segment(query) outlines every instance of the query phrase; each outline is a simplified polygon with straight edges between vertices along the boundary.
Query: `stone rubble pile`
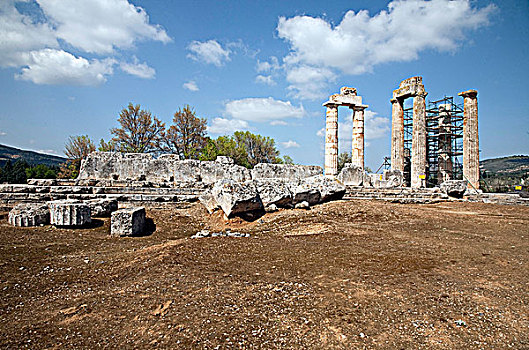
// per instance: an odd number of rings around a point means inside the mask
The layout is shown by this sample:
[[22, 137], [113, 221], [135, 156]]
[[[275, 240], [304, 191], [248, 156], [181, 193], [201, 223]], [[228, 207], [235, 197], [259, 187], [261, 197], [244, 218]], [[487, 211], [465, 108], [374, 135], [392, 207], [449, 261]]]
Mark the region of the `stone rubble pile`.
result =
[[250, 233], [246, 233], [232, 232], [231, 230], [227, 230], [223, 232], [211, 232], [208, 230], [201, 230], [189, 238], [195, 239], [196, 238], [217, 237], [250, 237]]
[[243, 213], [262, 211], [271, 212], [281, 208], [307, 208], [313, 205], [343, 198], [347, 188], [337, 180], [319, 175], [298, 179], [260, 178], [256, 180], [240, 182], [224, 179], [215, 183], [211, 190], [207, 191], [198, 198], [210, 214], [216, 210], [221, 209], [227, 217]]

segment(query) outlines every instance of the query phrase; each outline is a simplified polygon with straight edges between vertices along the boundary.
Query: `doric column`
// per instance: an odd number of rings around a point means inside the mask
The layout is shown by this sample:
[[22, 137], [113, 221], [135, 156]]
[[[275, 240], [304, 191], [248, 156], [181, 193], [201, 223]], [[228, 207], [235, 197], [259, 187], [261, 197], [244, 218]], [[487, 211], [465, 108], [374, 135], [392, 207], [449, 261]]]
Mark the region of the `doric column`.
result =
[[478, 113], [477, 90], [469, 90], [459, 93], [458, 95], [464, 97], [464, 110], [463, 133], [463, 177], [469, 182], [468, 187], [471, 188], [479, 189], [479, 180], [480, 176], [479, 171], [479, 147], [478, 124]]
[[452, 151], [452, 131], [451, 124], [452, 126], [451, 117], [451, 104], [441, 104], [439, 107], [439, 114], [438, 125], [439, 129], [438, 166], [438, 185], [452, 178], [453, 171], [453, 167], [451, 155]]
[[326, 127], [325, 150], [325, 176], [336, 176], [338, 172], [338, 106], [334, 104], [326, 104]]
[[403, 100], [401, 99], [395, 98], [391, 100], [392, 106], [392, 132], [391, 155], [391, 170], [397, 170], [404, 171], [404, 121]]
[[364, 169], [364, 113], [365, 107], [357, 106], [353, 106], [353, 121], [352, 144], [352, 164]]
[[412, 140], [411, 163], [411, 187], [415, 188], [426, 187], [427, 154], [426, 121], [426, 111], [425, 98], [427, 94], [426, 91], [418, 94], [414, 97], [413, 108], [413, 125]]

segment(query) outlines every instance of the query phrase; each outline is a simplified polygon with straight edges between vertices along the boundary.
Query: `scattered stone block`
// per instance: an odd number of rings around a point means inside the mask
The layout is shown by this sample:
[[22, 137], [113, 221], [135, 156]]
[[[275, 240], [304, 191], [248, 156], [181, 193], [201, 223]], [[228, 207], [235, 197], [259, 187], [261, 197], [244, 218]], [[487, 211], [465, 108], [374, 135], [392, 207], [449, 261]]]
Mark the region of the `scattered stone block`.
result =
[[440, 190], [444, 193], [451, 197], [460, 198], [462, 198], [465, 193], [467, 190], [467, 181], [465, 180], [447, 180], [440, 185]]
[[48, 202], [47, 204], [50, 210], [50, 224], [57, 226], [82, 226], [91, 223], [91, 216], [90, 207], [86, 204], [82, 202], [74, 200], [57, 200]]
[[387, 182], [387, 186], [390, 187], [402, 187], [404, 184], [404, 177], [402, 171], [398, 170], [384, 170], [383, 173], [383, 179]]
[[293, 196], [292, 203], [295, 205], [301, 202], [305, 201], [309, 203], [309, 205], [314, 205], [319, 203], [321, 198], [321, 194], [318, 188], [313, 186], [315, 185], [313, 184], [302, 181], [298, 182], [294, 182], [290, 184], [290, 190]]
[[210, 214], [217, 210], [221, 209], [219, 205], [216, 201], [212, 194], [211, 190], [208, 190], [199, 196], [199, 201], [204, 205], [206, 209]]
[[9, 212], [8, 219], [9, 224], [14, 226], [25, 227], [36, 226], [49, 224], [50, 220], [50, 212], [48, 207], [46, 204], [36, 203], [30, 203], [26, 204], [18, 204]]
[[328, 201], [342, 199], [346, 192], [346, 187], [341, 183], [335, 179], [330, 177], [326, 177], [322, 175], [318, 175], [320, 176], [315, 176], [304, 179], [303, 182], [309, 186], [318, 190], [320, 194], [319, 203]]
[[113, 212], [111, 216], [111, 229], [110, 236], [131, 236], [138, 235], [143, 233], [145, 229], [146, 213], [144, 207], [135, 207], [131, 208], [126, 208], [118, 210]]
[[212, 190], [212, 196], [227, 216], [228, 217], [233, 214], [244, 213], [263, 209], [263, 205], [255, 184], [253, 181], [238, 182], [231, 180], [223, 180], [216, 182]]
[[303, 201], [299, 203], [298, 202], [295, 206], [295, 209], [310, 209], [310, 206], [308, 202], [307, 201]]
[[322, 174], [322, 168], [318, 166], [311, 166], [287, 164], [258, 163], [251, 171], [251, 175], [252, 179], [269, 179], [274, 178], [288, 180], [298, 180], [303, 178], [310, 177], [316, 175]]
[[87, 203], [90, 208], [92, 218], [93, 217], [110, 217], [112, 212], [118, 210], [118, 201], [115, 199], [111, 199], [103, 198], [101, 199], [93, 199], [85, 201], [86, 205]]
[[291, 207], [292, 199], [292, 193], [291, 193], [288, 185], [284, 181], [277, 179], [259, 179], [255, 181], [260, 198], [262, 202], [265, 207], [272, 205], [272, 204], [279, 207]]
[[360, 166], [354, 165], [350, 163], [346, 163], [337, 177], [340, 182], [347, 186], [361, 186], [364, 181], [364, 176], [365, 172]]

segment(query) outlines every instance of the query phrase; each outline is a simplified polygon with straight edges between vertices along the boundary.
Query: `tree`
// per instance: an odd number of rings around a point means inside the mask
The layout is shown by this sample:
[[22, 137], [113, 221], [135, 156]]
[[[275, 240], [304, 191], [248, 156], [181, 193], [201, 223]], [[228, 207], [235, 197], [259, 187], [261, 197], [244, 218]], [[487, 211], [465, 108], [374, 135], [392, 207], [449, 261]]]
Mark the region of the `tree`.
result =
[[279, 152], [275, 146], [275, 142], [272, 138], [254, 134], [248, 131], [243, 132], [237, 130], [234, 134], [234, 138], [238, 146], [242, 147], [246, 151], [248, 162], [252, 168], [259, 163], [280, 163]]
[[206, 146], [207, 139], [206, 138], [206, 119], [197, 117], [194, 110], [189, 105], [185, 105], [183, 110], [179, 108], [174, 114], [173, 123], [163, 135], [163, 142], [161, 148], [163, 151], [177, 154], [184, 159], [195, 159], [199, 158], [201, 150]]
[[226, 156], [231, 158], [234, 160], [235, 164], [250, 168], [250, 165], [248, 161], [248, 156], [246, 150], [241, 146], [236, 143], [235, 139], [231, 136], [220, 136], [214, 140], [207, 138], [206, 143], [201, 152], [199, 158], [201, 160], [208, 161], [215, 160], [217, 156]]
[[100, 139], [98, 150], [98, 151], [103, 152], [114, 152], [118, 151], [117, 147], [116, 142], [115, 142], [111, 140], [109, 142], [105, 142], [105, 140], [104, 139]]
[[164, 133], [165, 125], [160, 120], [152, 116], [151, 112], [141, 109], [139, 104], [135, 106], [130, 102], [128, 107], [123, 109], [120, 113], [118, 120], [121, 126], [120, 128], [112, 128], [111, 132], [114, 136], [111, 141], [116, 143], [116, 148], [123, 152], [140, 153], [144, 153], [156, 151], [160, 142], [160, 136]]
[[46, 166], [48, 165], [42, 164], [38, 164], [38, 165], [27, 168], [25, 170], [26, 175], [28, 179], [53, 179], [57, 178], [56, 169]]
[[65, 144], [65, 148], [64, 153], [70, 161], [77, 165], [80, 165], [81, 160], [85, 159], [88, 155], [96, 149], [94, 144], [88, 135], [80, 135], [76, 136], [70, 136]]
[[6, 162], [2, 170], [0, 178], [0, 183], [6, 182], [9, 183], [22, 184], [27, 182], [26, 170], [29, 166], [27, 162], [23, 160], [17, 160], [13, 165], [11, 161]]
[[350, 154], [346, 152], [343, 152], [338, 155], [338, 174], [342, 170], [346, 163], [351, 163], [352, 159]]
[[288, 155], [284, 155], [282, 160], [283, 164], [293, 165], [294, 163], [293, 159], [289, 156]]

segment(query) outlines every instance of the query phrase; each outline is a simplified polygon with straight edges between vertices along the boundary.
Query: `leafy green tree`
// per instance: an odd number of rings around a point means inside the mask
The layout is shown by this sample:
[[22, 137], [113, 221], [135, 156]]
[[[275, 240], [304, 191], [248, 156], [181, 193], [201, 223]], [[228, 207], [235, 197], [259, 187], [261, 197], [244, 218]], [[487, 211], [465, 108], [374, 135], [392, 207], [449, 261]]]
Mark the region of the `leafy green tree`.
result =
[[173, 123], [163, 135], [161, 146], [162, 151], [178, 154], [183, 159], [198, 159], [202, 150], [206, 145], [206, 119], [197, 117], [193, 108], [187, 105], [182, 109], [178, 109], [174, 114]]
[[275, 142], [272, 138], [263, 136], [246, 131], [244, 132], [238, 131], [234, 133], [234, 139], [238, 146], [243, 148], [246, 152], [248, 162], [252, 168], [259, 163], [280, 163], [279, 152], [275, 146]]
[[0, 183], [4, 183], [4, 182], [17, 184], [21, 184], [26, 183], [27, 179], [25, 169], [29, 167], [28, 163], [23, 160], [17, 160], [14, 164], [10, 161], [6, 162], [2, 170], [0, 179]]
[[346, 163], [351, 163], [352, 159], [351, 158], [351, 154], [350, 154], [346, 152], [343, 152], [338, 155], [338, 174], [342, 170]]
[[294, 163], [293, 159], [289, 156], [288, 155], [284, 155], [282, 160], [283, 164], [286, 164], [293, 165]]
[[26, 175], [28, 179], [34, 178], [35, 179], [55, 179], [57, 176], [56, 170], [44, 164], [38, 164], [38, 165], [31, 167], [25, 169]]
[[117, 147], [116, 142], [115, 142], [111, 140], [109, 142], [105, 142], [105, 140], [104, 139], [100, 139], [99, 145], [98, 147], [98, 151], [103, 152], [114, 152], [118, 151]]
[[213, 140], [209, 138], [206, 140], [206, 144], [203, 148], [199, 157], [200, 160], [215, 160], [217, 156], [227, 156], [233, 159], [236, 164], [250, 168], [250, 165], [248, 159], [247, 153], [244, 148], [236, 143], [235, 139], [231, 136], [219, 136], [217, 139]]
[[148, 111], [141, 109], [139, 104], [135, 106], [130, 102], [129, 105], [121, 111], [118, 120], [121, 128], [112, 128], [111, 132], [114, 136], [111, 141], [115, 143], [117, 148], [122, 152], [141, 153], [145, 153], [157, 151], [163, 134], [165, 129], [165, 125]]

